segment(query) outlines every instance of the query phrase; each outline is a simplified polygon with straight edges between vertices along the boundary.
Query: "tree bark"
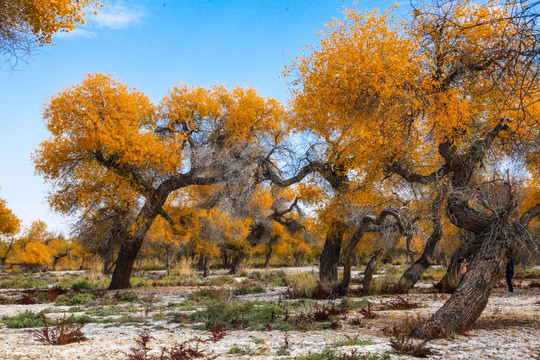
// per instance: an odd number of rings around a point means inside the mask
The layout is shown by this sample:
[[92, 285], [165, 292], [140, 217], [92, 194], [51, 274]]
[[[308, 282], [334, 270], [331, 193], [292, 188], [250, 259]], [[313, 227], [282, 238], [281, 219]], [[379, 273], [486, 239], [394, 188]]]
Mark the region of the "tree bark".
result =
[[498, 229], [494, 229], [486, 234], [478, 235], [481, 239], [482, 245], [480, 249], [472, 259], [468, 271], [464, 274], [460, 283], [451, 297], [428, 321], [417, 326], [413, 329], [411, 336], [422, 338], [429, 338], [449, 335], [457, 331], [467, 329], [479, 318], [487, 303], [494, 284], [500, 279], [511, 251], [506, 240], [496, 234]]
[[245, 254], [239, 254], [234, 257], [231, 270], [229, 271], [229, 275], [239, 275], [243, 270], [245, 266], [245, 263], [247, 259], [247, 255]]
[[122, 243], [115, 265], [111, 281], [108, 288], [110, 290], [131, 288], [130, 279], [133, 269], [133, 267], [139, 251], [143, 243], [143, 237], [136, 237]]
[[340, 255], [344, 232], [345, 225], [341, 222], [336, 221], [331, 226], [326, 235], [326, 239], [320, 260], [319, 277], [321, 284], [325, 284], [327, 286], [331, 286], [337, 282], [338, 276], [338, 268], [337, 270]]
[[270, 260], [272, 256], [273, 251], [272, 246], [271, 244], [267, 244], [267, 247], [265, 255], [265, 261], [264, 266], [266, 269], [269, 265]]
[[362, 296], [370, 296], [372, 292], [371, 287], [372, 281], [376, 266], [382, 257], [384, 252], [382, 249], [378, 249], [373, 255], [366, 266], [364, 272], [363, 287]]
[[414, 262], [414, 258], [413, 254], [411, 250], [412, 236], [412, 234], [408, 234], [410, 235], [406, 236], [406, 251], [407, 265], [413, 264]]
[[206, 278], [209, 276], [209, 264], [210, 262], [208, 257], [206, 256], [204, 256], [203, 264], [203, 277]]

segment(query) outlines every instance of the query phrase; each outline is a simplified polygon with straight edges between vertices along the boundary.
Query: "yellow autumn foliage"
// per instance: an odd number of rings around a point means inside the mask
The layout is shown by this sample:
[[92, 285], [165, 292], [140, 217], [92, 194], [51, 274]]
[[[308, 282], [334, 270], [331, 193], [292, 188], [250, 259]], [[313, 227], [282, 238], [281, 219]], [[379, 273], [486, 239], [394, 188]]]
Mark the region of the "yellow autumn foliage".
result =
[[0, 199], [0, 238], [3, 236], [16, 234], [20, 230], [21, 220], [12, 212], [13, 211], [6, 206], [6, 200]]
[[[521, 29], [506, 19], [507, 11], [503, 3], [495, 1], [480, 5], [470, 1], [458, 1], [448, 10], [446, 22], [428, 9], [415, 13], [415, 18], [409, 21], [392, 16], [394, 10], [365, 12], [347, 9], [344, 20], [333, 20], [319, 35], [320, 45], [307, 48], [307, 55], [299, 58], [284, 71], [293, 94], [294, 121], [297, 129], [314, 134], [327, 145], [321, 148], [323, 158], [332, 163], [340, 162], [343, 169], [355, 180], [368, 185], [381, 179], [388, 164], [398, 159], [414, 166], [420, 173], [429, 173], [442, 164], [442, 160], [437, 154], [439, 144], [446, 142], [460, 148], [482, 136], [505, 116], [514, 119], [510, 124], [513, 140], [530, 141], [538, 134], [538, 80], [530, 70], [516, 68], [514, 72], [500, 70], [493, 57], [505, 58], [498, 49], [510, 52], [523, 47], [514, 35]], [[525, 85], [526, 91], [515, 90], [520, 81]], [[508, 153], [509, 148], [498, 147]]]
[[98, 8], [103, 6], [103, 2], [99, 0], [8, 0], [11, 2], [8, 25], [13, 28], [19, 27], [23, 28], [28, 26], [36, 37], [37, 41], [42, 45], [52, 43], [52, 35], [57, 32], [67, 32], [75, 29], [78, 23], [85, 23], [85, 9], [93, 7], [96, 12]]

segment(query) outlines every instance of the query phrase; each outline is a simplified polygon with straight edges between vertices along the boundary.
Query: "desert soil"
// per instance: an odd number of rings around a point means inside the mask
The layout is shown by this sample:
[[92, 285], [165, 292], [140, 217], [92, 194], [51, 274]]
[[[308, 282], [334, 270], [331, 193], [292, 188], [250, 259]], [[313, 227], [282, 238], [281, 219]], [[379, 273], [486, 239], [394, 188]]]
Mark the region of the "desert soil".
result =
[[[150, 345], [158, 355], [160, 346], [170, 347], [176, 344], [188, 341], [199, 346], [209, 358], [222, 359], [286, 359], [311, 352], [318, 352], [331, 345], [337, 340], [356, 337], [372, 341], [372, 345], [339, 347], [338, 350], [345, 353], [354, 351], [358, 354], [391, 352], [391, 359], [415, 359], [408, 356], [392, 354], [388, 329], [403, 322], [407, 317], [427, 316], [437, 310], [447, 300], [445, 295], [428, 292], [429, 284], [419, 284], [417, 292], [403, 296], [409, 301], [421, 303], [421, 308], [403, 311], [378, 311], [378, 317], [373, 319], [363, 319], [362, 315], [354, 311], [346, 315], [347, 319], [341, 322], [341, 328], [335, 330], [313, 331], [259, 331], [231, 330], [218, 342], [205, 342], [209, 337], [209, 331], [195, 330], [162, 321], [153, 321], [152, 326], [159, 326], [159, 330], [151, 331], [154, 338]], [[449, 339], [432, 340], [427, 345], [438, 353], [429, 358], [436, 359], [540, 359], [540, 289], [518, 285], [514, 294], [508, 294], [502, 285], [494, 290], [487, 306], [478, 322], [466, 335], [457, 335]], [[88, 341], [61, 346], [44, 345], [36, 341], [27, 329], [9, 329], [0, 324], [0, 360], [47, 359], [63, 360], [74, 359], [105, 359], [109, 360], [126, 359], [141, 327], [133, 325], [88, 324], [82, 329]], [[130, 290], [142, 296], [154, 295], [163, 306], [171, 302], [181, 303], [193, 289], [182, 287], [144, 288]], [[38, 304], [34, 305], [0, 305], [0, 316], [11, 316], [26, 310], [37, 312], [54, 306], [54, 304]], [[274, 300], [279, 299], [285, 288], [268, 288], [266, 294], [246, 295], [238, 298], [249, 300]], [[385, 305], [393, 296], [373, 296], [368, 299], [378, 305]], [[239, 347], [251, 353], [243, 356], [227, 354], [232, 347]], [[289, 346], [289, 356], [277, 356], [278, 351], [287, 342]], [[352, 318], [362, 318], [360, 327], [349, 324]]]

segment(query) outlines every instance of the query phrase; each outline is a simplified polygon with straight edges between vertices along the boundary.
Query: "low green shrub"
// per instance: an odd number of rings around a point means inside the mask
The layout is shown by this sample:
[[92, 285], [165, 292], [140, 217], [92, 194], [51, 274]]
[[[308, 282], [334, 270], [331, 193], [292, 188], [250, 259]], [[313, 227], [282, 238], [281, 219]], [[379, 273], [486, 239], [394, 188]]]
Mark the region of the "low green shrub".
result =
[[241, 301], [227, 303], [220, 303], [213, 306], [209, 306], [190, 315], [193, 322], [202, 322], [208, 325], [223, 324], [228, 327], [249, 328], [256, 330], [264, 330], [267, 324], [282, 321], [283, 316], [287, 311], [285, 306], [281, 306], [271, 303], [261, 303]]
[[354, 353], [348, 354], [344, 354], [339, 352], [334, 349], [326, 348], [322, 352], [316, 353], [311, 353], [307, 355], [298, 356], [293, 359], [296, 360], [390, 360], [391, 358], [389, 354], [369, 354], [371, 353], [361, 355]]
[[371, 345], [374, 343], [371, 341], [366, 339], [362, 339], [355, 337], [348, 337], [346, 338], [337, 340], [332, 344], [334, 347], [351, 346], [362, 346]]
[[117, 292], [114, 296], [114, 300], [117, 302], [128, 302], [132, 303], [135, 302], [139, 302], [141, 301], [140, 297], [136, 293], [130, 292]]
[[373, 305], [374, 304], [367, 299], [365, 299], [365, 298], [358, 301], [354, 301], [346, 297], [343, 297], [340, 303], [342, 307], [350, 309], [360, 309], [365, 307], [369, 305]]
[[59, 306], [63, 306], [63, 305], [67, 306], [84, 305], [91, 301], [95, 299], [95, 296], [91, 293], [67, 293], [58, 296], [55, 301], [55, 305]]
[[71, 285], [71, 289], [76, 290], [85, 290], [92, 289], [93, 287], [91, 283], [86, 279], [83, 278], [78, 280]]
[[131, 283], [132, 287], [152, 287], [153, 283], [153, 280], [148, 279], [140, 277], [132, 277], [131, 279]]
[[235, 296], [239, 296], [251, 294], [257, 294], [264, 293], [266, 292], [264, 288], [262, 286], [258, 286], [250, 287], [243, 286], [232, 291]]
[[9, 275], [4, 278], [0, 279], [0, 289], [29, 289], [42, 287], [46, 287], [48, 284], [48, 282], [42, 279], [37, 278], [32, 274], [26, 274], [24, 275]]
[[236, 281], [233, 276], [227, 275], [222, 275], [208, 280], [208, 284], [212, 286], [219, 286], [227, 284], [234, 284], [237, 282]]
[[16, 329], [25, 328], [33, 328], [46, 326], [44, 325], [42, 313], [35, 313], [28, 310], [13, 316], [6, 316], [2, 318], [2, 322], [5, 324], [7, 328], [18, 328]]
[[244, 355], [249, 355], [253, 354], [253, 352], [239, 347], [234, 347], [229, 350], [228, 354], [243, 356]]
[[206, 289], [201, 291], [189, 294], [187, 299], [181, 304], [185, 306], [202, 305], [206, 305], [213, 304], [227, 300], [231, 298], [231, 291], [224, 289], [216, 289], [218, 290], [210, 289]]

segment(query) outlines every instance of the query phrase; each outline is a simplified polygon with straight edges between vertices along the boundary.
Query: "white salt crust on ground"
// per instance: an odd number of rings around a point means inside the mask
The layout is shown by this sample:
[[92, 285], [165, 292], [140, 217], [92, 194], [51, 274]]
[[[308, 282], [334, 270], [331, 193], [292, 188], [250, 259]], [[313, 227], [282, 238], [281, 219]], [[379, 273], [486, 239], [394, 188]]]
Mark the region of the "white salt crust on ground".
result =
[[[229, 331], [225, 338], [215, 343], [211, 342], [200, 343], [199, 347], [210, 357], [217, 359], [290, 359], [298, 355], [321, 351], [337, 340], [355, 336], [372, 341], [373, 345], [336, 348], [343, 352], [351, 352], [355, 348], [358, 354], [391, 352], [390, 338], [382, 331], [399, 323], [408, 316], [426, 316], [436, 311], [447, 300], [438, 294], [411, 294], [403, 296], [408, 300], [422, 303], [422, 308], [405, 311], [379, 311], [380, 316], [376, 319], [362, 320], [363, 326], [353, 326], [344, 320], [340, 329], [334, 330], [299, 332], [301, 331]], [[457, 336], [448, 340], [433, 340], [427, 345], [438, 353], [430, 359], [520, 359], [540, 359], [540, 289], [521, 287], [513, 294], [508, 294], [504, 288], [495, 289], [482, 316], [467, 336]], [[105, 359], [109, 360], [126, 359], [140, 328], [133, 326], [112, 326], [108, 324], [88, 324], [82, 329], [88, 340], [84, 342], [62, 346], [52, 346], [40, 344], [24, 329], [8, 329], [0, 325], [0, 360], [52, 359], [57, 360], [80, 359], [90, 360]], [[153, 331], [154, 340], [149, 344], [159, 353], [160, 346], [169, 346], [196, 338], [209, 339], [209, 332], [182, 328], [175, 324], [155, 321], [152, 325], [162, 325], [166, 329]], [[174, 288], [148, 288], [131, 290], [145, 296], [153, 294], [165, 305], [170, 302], [181, 302], [189, 293], [200, 289], [178, 287]], [[33, 305], [0, 305], [0, 316], [11, 316], [26, 310], [37, 312], [54, 306], [50, 304]], [[252, 300], [278, 300], [283, 288], [271, 288], [267, 294], [249, 295], [241, 298]], [[250, 351], [251, 355], [240, 356], [227, 354], [234, 346]], [[285, 335], [290, 345], [290, 356], [277, 356], [278, 351], [285, 343]], [[388, 302], [392, 296], [375, 296], [368, 298], [377, 305]], [[391, 354], [391, 359], [416, 359], [407, 356]], [[357, 313], [351, 312], [346, 318], [363, 317]], [[264, 343], [256, 344], [253, 339], [263, 339]], [[425, 289], [427, 284], [419, 284], [418, 288]]]

